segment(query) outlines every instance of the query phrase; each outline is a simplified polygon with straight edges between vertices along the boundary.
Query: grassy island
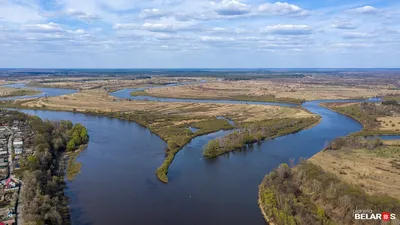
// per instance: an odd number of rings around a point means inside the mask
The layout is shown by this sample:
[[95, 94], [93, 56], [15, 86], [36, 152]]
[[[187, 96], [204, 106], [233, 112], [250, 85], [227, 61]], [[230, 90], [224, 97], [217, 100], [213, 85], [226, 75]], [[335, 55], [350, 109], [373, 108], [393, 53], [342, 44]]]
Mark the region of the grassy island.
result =
[[1, 89], [0, 90], [0, 98], [14, 97], [23, 96], [29, 96], [36, 95], [41, 93], [42, 92], [37, 90], [31, 89], [21, 89], [7, 88], [3, 88]]
[[320, 117], [311, 117], [307, 118], [290, 118], [274, 119], [262, 121], [241, 124], [242, 128], [235, 132], [231, 133], [224, 137], [212, 140], [205, 146], [204, 150], [203, 155], [208, 158], [213, 158], [226, 153], [236, 150], [240, 149], [248, 144], [252, 144], [263, 140], [268, 138], [272, 138], [297, 132], [303, 129], [311, 126], [319, 121]]

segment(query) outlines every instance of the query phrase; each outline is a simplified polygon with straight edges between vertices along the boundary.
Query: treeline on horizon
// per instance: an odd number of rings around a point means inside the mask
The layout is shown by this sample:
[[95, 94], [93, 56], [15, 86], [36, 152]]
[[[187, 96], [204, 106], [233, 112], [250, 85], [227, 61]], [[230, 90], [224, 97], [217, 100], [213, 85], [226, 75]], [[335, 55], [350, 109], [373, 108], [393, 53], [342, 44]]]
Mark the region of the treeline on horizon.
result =
[[262, 70], [230, 70], [224, 71], [212, 70], [208, 71], [200, 70], [196, 71], [186, 70], [146, 70], [118, 71], [96, 70], [92, 71], [78, 70], [68, 70], [64, 71], [52, 71], [48, 72], [34, 71], [20, 71], [16, 72], [8, 71], [0, 72], [0, 76], [7, 76], [9, 79], [33, 76], [56, 76], [60, 78], [67, 77], [96, 77], [100, 76], [105, 77], [118, 77], [122, 76], [131, 77], [130, 79], [148, 79], [152, 76], [177, 77], [207, 77], [222, 78], [228, 80], [240, 80], [261, 79], [284, 78], [301, 78], [305, 76], [302, 72], [274, 72]]
[[88, 137], [86, 128], [79, 124], [74, 125], [69, 121], [42, 121], [39, 117], [27, 115], [19, 112], [2, 110], [8, 115], [1, 118], [1, 122], [10, 124], [15, 120], [27, 122], [34, 133], [33, 139], [25, 139], [25, 146], [33, 149], [33, 154], [20, 160], [21, 168], [19, 174], [23, 182], [23, 185], [20, 197], [23, 204], [23, 209], [22, 216], [24, 224], [35, 225], [40, 225], [44, 224], [51, 225], [61, 225], [70, 224], [68, 204], [68, 200], [64, 193], [65, 184], [64, 179], [65, 162], [63, 160], [63, 153], [67, 151], [73, 151], [80, 147], [78, 144], [84, 144], [88, 142]]

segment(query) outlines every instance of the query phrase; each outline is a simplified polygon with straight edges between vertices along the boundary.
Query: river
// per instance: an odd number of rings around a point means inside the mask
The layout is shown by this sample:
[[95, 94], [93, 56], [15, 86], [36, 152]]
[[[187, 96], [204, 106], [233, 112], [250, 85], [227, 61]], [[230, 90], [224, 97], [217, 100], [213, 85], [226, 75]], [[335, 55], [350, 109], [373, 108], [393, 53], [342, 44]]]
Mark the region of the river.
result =
[[[195, 138], [178, 153], [170, 167], [168, 175], [170, 183], [166, 184], [159, 182], [155, 175], [155, 170], [163, 162], [165, 142], [145, 128], [133, 122], [76, 113], [35, 110], [20, 110], [23, 112], [51, 120], [70, 120], [74, 123], [80, 123], [88, 128], [90, 139], [87, 149], [79, 156], [78, 161], [83, 162], [82, 171], [73, 182], [67, 182], [66, 193], [70, 199], [72, 225], [110, 224], [167, 225], [202, 225], [206, 224], [231, 225], [261, 225], [266, 224], [257, 205], [258, 186], [265, 175], [282, 163], [287, 163], [291, 159], [308, 158], [318, 152], [331, 140], [363, 129], [359, 123], [348, 117], [319, 106], [320, 101], [304, 102], [303, 107], [322, 117], [321, 122], [312, 128], [247, 147], [245, 151], [234, 152], [209, 161], [202, 157], [202, 148], [209, 140], [226, 135], [230, 131], [222, 131]], [[173, 101], [170, 99], [156, 99], [160, 101]]]

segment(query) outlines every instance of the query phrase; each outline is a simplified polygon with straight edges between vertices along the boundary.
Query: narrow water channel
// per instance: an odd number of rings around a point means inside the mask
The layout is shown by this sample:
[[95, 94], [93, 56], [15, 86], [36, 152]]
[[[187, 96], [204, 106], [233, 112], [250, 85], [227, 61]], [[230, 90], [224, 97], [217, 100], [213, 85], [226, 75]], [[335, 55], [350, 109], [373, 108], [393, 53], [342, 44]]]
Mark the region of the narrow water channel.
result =
[[320, 101], [313, 101], [302, 104], [306, 109], [321, 116], [322, 120], [318, 125], [298, 133], [281, 137], [248, 147], [245, 151], [231, 153], [212, 160], [202, 158], [202, 148], [208, 141], [224, 135], [230, 131], [222, 131], [195, 138], [178, 153], [169, 170], [169, 184], [163, 184], [156, 179], [155, 170], [163, 162], [165, 144], [161, 139], [136, 123], [101, 117], [73, 113], [32, 110], [20, 110], [27, 113], [51, 120], [70, 120], [74, 123], [81, 123], [88, 128], [90, 139], [88, 147], [77, 159], [83, 163], [82, 171], [73, 182], [68, 182], [67, 194], [70, 198], [72, 225], [113, 224], [164, 225], [163, 224], [185, 225], [189, 224], [194, 225], [214, 224], [223, 225], [261, 225], [266, 224], [257, 205], [257, 195], [258, 187], [264, 176], [282, 163], [287, 162], [291, 159], [308, 158], [318, 152], [332, 139], [361, 130], [361, 125], [352, 119], [319, 106]]
[[25, 99], [31, 98], [50, 97], [64, 95], [75, 93], [77, 92], [76, 90], [68, 89], [54, 88], [34, 87], [26, 86], [26, 85], [22, 83], [17, 83], [19, 84], [11, 84], [3, 85], [6, 87], [15, 88], [34, 89], [40, 91], [41, 93], [36, 95], [26, 96], [25, 96], [3, 97], [5, 98], [0, 97], [0, 101], [4, 100], [8, 100]]

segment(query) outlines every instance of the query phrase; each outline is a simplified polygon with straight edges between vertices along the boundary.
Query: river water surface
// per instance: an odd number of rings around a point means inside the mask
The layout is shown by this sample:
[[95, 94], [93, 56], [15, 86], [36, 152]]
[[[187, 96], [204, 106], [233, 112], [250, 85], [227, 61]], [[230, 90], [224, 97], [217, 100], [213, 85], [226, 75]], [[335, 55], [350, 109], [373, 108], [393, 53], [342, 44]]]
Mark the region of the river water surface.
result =
[[[163, 162], [165, 142], [145, 128], [133, 122], [75, 113], [34, 110], [20, 110], [23, 112], [51, 120], [70, 120], [74, 123], [81, 123], [88, 128], [90, 139], [87, 149], [79, 156], [78, 161], [83, 162], [82, 171], [73, 182], [68, 182], [66, 192], [71, 201], [70, 203], [72, 224], [77, 225], [102, 225], [117, 224], [158, 225], [259, 225], [266, 224], [257, 205], [258, 186], [265, 175], [282, 163], [287, 163], [291, 159], [308, 158], [318, 152], [332, 139], [361, 130], [362, 126], [355, 120], [319, 106], [320, 101], [304, 102], [303, 107], [322, 117], [321, 123], [309, 129], [254, 145], [245, 150], [221, 156], [217, 159], [207, 160], [202, 157], [202, 148], [209, 140], [226, 135], [230, 131], [222, 131], [195, 138], [177, 154], [168, 172], [169, 184], [163, 184], [155, 177], [155, 170]], [[160, 101], [173, 101], [170, 99], [156, 99]], [[126, 99], [130, 96], [118, 96]], [[247, 102], [236, 102], [236, 104], [242, 104]]]

